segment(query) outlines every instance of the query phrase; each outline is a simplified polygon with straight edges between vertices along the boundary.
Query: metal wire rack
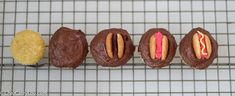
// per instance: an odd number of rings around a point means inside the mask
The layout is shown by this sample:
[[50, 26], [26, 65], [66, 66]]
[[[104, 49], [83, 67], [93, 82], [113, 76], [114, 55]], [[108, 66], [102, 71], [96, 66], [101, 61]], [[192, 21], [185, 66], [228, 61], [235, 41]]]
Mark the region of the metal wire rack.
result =
[[[161, 0], [157, 1], [153, 0], [92, 0], [88, 1], [84, 0], [76, 1], [78, 0], [0, 0], [0, 47], [1, 61], [0, 80], [0, 96], [17, 95], [59, 96], [171, 96], [235, 96], [235, 20], [235, 1], [231, 0]], [[207, 70], [194, 70], [183, 64], [181, 60], [178, 51], [170, 66], [160, 69], [152, 69], [146, 66], [140, 58], [140, 54], [136, 51], [134, 57], [125, 65], [121, 67], [110, 69], [97, 66], [89, 53], [84, 63], [76, 69], [62, 69], [50, 66], [47, 53], [44, 57], [38, 64], [46, 64], [41, 67], [31, 67], [23, 66], [14, 61], [10, 54], [10, 43], [15, 33], [24, 29], [31, 29], [41, 33], [47, 45], [49, 39], [60, 26], [64, 26], [76, 29], [80, 29], [86, 32], [89, 43], [96, 33], [102, 29], [114, 27], [120, 27], [126, 29], [130, 33], [136, 47], [142, 34], [150, 28], [157, 27], [168, 29], [175, 37], [178, 43], [183, 36], [194, 27], [202, 27], [210, 31], [219, 44], [219, 56]]]

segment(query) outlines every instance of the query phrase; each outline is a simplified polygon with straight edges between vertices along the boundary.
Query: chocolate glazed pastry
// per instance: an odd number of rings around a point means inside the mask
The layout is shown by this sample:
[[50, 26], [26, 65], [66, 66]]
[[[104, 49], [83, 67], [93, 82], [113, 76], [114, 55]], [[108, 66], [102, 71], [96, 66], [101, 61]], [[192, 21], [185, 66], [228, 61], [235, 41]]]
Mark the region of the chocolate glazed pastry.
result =
[[218, 53], [218, 45], [215, 39], [211, 36], [209, 32], [201, 28], [194, 28], [181, 40], [179, 49], [180, 53], [181, 56], [185, 63], [192, 67], [193, 68], [200, 69], [204, 69], [206, 68], [213, 63], [213, 60], [217, 57]]
[[50, 63], [57, 67], [64, 67], [75, 68], [79, 66], [82, 63], [86, 56], [88, 52], [88, 44], [84, 33], [80, 30], [75, 30], [64, 27], [62, 27], [56, 31], [50, 40], [49, 45], [49, 53]]
[[109, 29], [103, 30], [96, 35], [91, 42], [91, 53], [97, 64], [102, 66], [105, 67], [114, 67], [126, 64], [127, 62], [133, 55], [135, 48], [131, 39], [127, 31], [122, 29], [113, 28]]
[[139, 46], [138, 51], [140, 52], [143, 59], [146, 64], [150, 67], [155, 68], [160, 68], [169, 65], [175, 55], [176, 50], [177, 46], [175, 39], [168, 31], [162, 28], [154, 28], [150, 29], [146, 32], [143, 35], [139, 43]]

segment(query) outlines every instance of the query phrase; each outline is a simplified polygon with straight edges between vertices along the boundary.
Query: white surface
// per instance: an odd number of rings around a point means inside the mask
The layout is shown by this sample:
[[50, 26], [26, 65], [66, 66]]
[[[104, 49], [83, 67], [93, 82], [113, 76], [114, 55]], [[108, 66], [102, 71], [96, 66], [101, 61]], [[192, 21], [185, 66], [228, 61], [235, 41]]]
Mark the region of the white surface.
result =
[[[0, 24], [1, 40], [5, 41], [1, 45], [1, 53], [3, 53], [1, 61], [5, 66], [1, 67], [1, 92], [48, 92], [50, 96], [57, 96], [61, 92], [63, 96], [82, 96], [85, 94], [88, 96], [134, 96], [156, 96], [157, 93], [160, 96], [167, 96], [170, 94], [174, 96], [180, 96], [183, 94], [186, 96], [235, 96], [235, 47], [234, 43], [235, 31], [235, 1], [229, 0], [226, 2], [221, 0], [215, 2], [211, 0], [205, 1], [193, 1], [191, 6], [191, 1], [182, 0], [182, 1], [171, 0], [168, 2], [163, 0], [156, 2], [151, 0], [145, 2], [140, 0], [132, 2], [130, 1], [113, 1], [109, 2], [104, 0], [98, 2], [94, 0], [90, 1], [78, 1], [74, 2], [70, 0], [63, 3], [60, 1], [47, 2], [49, 1], [33, 2], [29, 2], [27, 8], [27, 2], [22, 1], [17, 3], [11, 0], [6, 0], [6, 2], [0, 1]], [[12, 66], [14, 62], [10, 54], [9, 46], [15, 32], [23, 30], [27, 28], [40, 32], [47, 44], [51, 35], [62, 25], [68, 27], [82, 30], [86, 32], [89, 43], [96, 33], [103, 29], [111, 27], [121, 27], [125, 29], [130, 33], [135, 45], [137, 45], [142, 34], [150, 28], [157, 27], [167, 28], [175, 37], [178, 44], [183, 35], [189, 31], [194, 27], [203, 27], [212, 33], [219, 43], [219, 58], [206, 70], [194, 70], [183, 64], [182, 64], [178, 51], [173, 61], [171, 66], [160, 69], [152, 69], [144, 65], [136, 49], [134, 58], [129, 61], [127, 65], [118, 68], [110, 69], [95, 66], [94, 61], [89, 53], [86, 60], [86, 67], [84, 64], [74, 70], [68, 69], [61, 69], [46, 65], [37, 69], [19, 65], [15, 62], [17, 66]], [[40, 63], [48, 63], [47, 53], [45, 57]]]

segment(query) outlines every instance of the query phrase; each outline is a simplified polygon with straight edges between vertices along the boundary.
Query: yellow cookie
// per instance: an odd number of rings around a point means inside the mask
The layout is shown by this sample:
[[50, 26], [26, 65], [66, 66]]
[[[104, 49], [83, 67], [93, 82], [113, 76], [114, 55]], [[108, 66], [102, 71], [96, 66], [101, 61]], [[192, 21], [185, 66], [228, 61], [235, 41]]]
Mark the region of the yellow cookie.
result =
[[16, 34], [11, 43], [11, 52], [14, 59], [18, 62], [24, 65], [33, 65], [37, 63], [43, 56], [45, 49], [45, 44], [43, 39], [38, 32], [35, 32], [31, 30], [23, 30], [23, 31], [16, 33]]

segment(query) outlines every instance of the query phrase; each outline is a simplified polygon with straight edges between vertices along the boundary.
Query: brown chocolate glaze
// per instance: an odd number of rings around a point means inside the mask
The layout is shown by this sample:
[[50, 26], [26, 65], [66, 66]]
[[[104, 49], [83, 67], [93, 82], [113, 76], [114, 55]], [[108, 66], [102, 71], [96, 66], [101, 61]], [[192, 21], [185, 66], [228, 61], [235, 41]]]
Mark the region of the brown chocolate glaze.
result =
[[88, 44], [84, 33], [80, 30], [75, 30], [64, 27], [62, 27], [56, 31], [52, 37], [49, 42], [49, 53], [50, 63], [57, 67], [66, 67], [75, 68], [79, 66], [82, 63], [86, 56], [88, 52]]
[[[108, 29], [100, 31], [93, 39], [90, 46], [91, 53], [97, 64], [102, 66], [105, 67], [114, 67], [126, 64], [129, 59], [133, 56], [135, 50], [135, 46], [134, 46], [132, 41], [127, 31], [123, 29], [113, 28], [109, 29]], [[116, 39], [116, 35], [117, 33], [121, 34], [124, 40], [124, 54], [122, 58], [118, 58], [117, 55], [117, 44], [114, 43], [117, 41], [113, 41], [113, 46], [116, 48], [113, 48], [113, 50], [114, 58], [111, 58], [107, 55], [105, 43], [106, 37], [110, 32], [114, 34], [113, 39], [114, 40]]]
[[[185, 63], [193, 68], [200, 69], [205, 69], [210, 65], [212, 64], [214, 59], [217, 57], [218, 53], [218, 45], [216, 41], [211, 35], [209, 32], [204, 29], [200, 28], [195, 28], [193, 29], [189, 32], [189, 33], [185, 35], [185, 37], [181, 40], [179, 48], [180, 54]], [[203, 59], [205, 60], [199, 59], [197, 59], [195, 54], [194, 51], [192, 43], [192, 39], [194, 34], [198, 32], [196, 31], [199, 31], [205, 34], [209, 37], [210, 41], [211, 41], [212, 51], [211, 55], [209, 59]]]
[[[149, 29], [147, 32], [146, 31], [143, 35], [139, 43], [139, 46], [138, 51], [140, 52], [143, 59], [146, 64], [150, 67], [155, 68], [159, 68], [169, 65], [175, 55], [176, 50], [177, 46], [175, 39], [171, 33], [166, 30], [162, 28], [151, 28], [153, 29]], [[168, 45], [169, 43], [167, 58], [164, 60], [151, 59], [150, 55], [149, 44], [149, 40], [152, 35], [156, 33], [156, 32], [160, 32], [164, 35], [167, 36], [168, 40]]]

